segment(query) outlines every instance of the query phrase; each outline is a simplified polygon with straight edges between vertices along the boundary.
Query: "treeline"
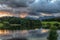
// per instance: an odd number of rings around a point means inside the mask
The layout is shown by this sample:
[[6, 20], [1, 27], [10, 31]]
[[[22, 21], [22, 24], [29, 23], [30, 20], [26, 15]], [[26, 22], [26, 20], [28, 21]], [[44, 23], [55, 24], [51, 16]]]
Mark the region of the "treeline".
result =
[[54, 23], [56, 22], [48, 23], [50, 22], [44, 24], [43, 23], [42, 28], [46, 29], [50, 29], [50, 27], [58, 27], [56, 28], [60, 30], [60, 23]]
[[42, 21], [55, 21], [60, 22], [60, 17], [55, 17], [57, 18], [46, 19]]
[[0, 29], [4, 29], [11, 30], [23, 30], [28, 29], [26, 30], [33, 29], [40, 28], [41, 26], [41, 24], [40, 20], [36, 20], [24, 19], [16, 17], [1, 17], [0, 20]]

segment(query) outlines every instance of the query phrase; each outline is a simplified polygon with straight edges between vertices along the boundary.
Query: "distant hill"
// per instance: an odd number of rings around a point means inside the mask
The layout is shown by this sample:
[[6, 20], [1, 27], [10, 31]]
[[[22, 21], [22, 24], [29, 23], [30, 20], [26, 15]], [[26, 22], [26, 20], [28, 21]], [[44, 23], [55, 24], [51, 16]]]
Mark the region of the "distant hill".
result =
[[[60, 17], [50, 16], [45, 16], [43, 17], [38, 17], [40, 18], [33, 17], [29, 17], [23, 18], [23, 19], [35, 20], [46, 21], [56, 21], [60, 22]], [[10, 20], [14, 18], [16, 19], [20, 19], [18, 20], [22, 19], [22, 18], [18, 17], [16, 17], [4, 16], [5, 17], [0, 17], [0, 20]]]
[[41, 20], [44, 21], [56, 21], [60, 22], [60, 17], [55, 17], [53, 18]]
[[43, 20], [55, 18], [55, 16], [42, 16], [40, 17], [26, 17], [26, 19], [37, 20]]
[[0, 17], [0, 29], [4, 29], [11, 30], [26, 30], [39, 28], [41, 27], [41, 23], [40, 20], [33, 20], [24, 18], [16, 17], [10, 17], [6, 16], [8, 17]]
[[38, 18], [36, 17], [26, 17], [26, 19], [36, 20], [45, 21], [56, 21], [60, 22], [60, 17], [50, 16], [42, 16]]
[[39, 17], [39, 20], [43, 20], [55, 18], [54, 16], [42, 16], [44, 17]]

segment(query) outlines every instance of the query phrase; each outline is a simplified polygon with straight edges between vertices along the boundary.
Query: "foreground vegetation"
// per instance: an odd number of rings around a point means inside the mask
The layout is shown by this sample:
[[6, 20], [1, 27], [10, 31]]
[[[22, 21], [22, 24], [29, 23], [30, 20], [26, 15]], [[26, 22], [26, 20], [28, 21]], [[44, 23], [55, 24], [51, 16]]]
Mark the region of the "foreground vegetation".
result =
[[57, 27], [55, 26], [56, 27], [51, 26], [49, 32], [49, 34], [47, 38], [49, 40], [58, 40], [58, 38]]

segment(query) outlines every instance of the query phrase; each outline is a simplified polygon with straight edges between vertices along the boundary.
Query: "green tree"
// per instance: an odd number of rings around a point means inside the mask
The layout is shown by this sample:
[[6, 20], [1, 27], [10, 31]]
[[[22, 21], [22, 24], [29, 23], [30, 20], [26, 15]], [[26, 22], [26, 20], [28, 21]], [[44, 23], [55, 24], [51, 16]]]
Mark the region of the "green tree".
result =
[[49, 33], [48, 40], [57, 40], [58, 35], [57, 32], [57, 27], [51, 27]]
[[11, 28], [9, 22], [4, 21], [3, 23], [4, 25], [3, 29], [10, 29]]

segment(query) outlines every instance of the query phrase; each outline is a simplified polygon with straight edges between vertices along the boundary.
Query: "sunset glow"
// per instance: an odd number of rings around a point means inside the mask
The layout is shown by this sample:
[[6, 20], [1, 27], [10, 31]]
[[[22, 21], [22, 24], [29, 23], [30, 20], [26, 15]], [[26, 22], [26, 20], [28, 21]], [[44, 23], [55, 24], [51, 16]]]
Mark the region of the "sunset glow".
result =
[[13, 16], [13, 14], [9, 13], [10, 12], [0, 11], [0, 17], [7, 16]]
[[29, 14], [27, 13], [23, 13], [25, 12], [21, 13], [20, 16], [19, 14], [20, 18], [24, 18]]
[[9, 33], [9, 31], [7, 30], [0, 30], [0, 35], [10, 34]]

